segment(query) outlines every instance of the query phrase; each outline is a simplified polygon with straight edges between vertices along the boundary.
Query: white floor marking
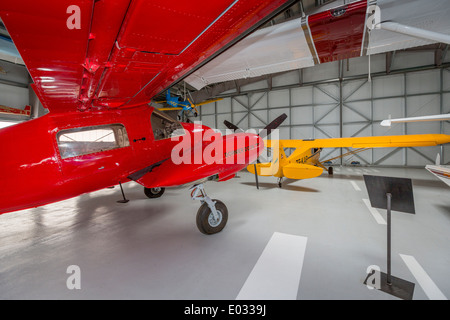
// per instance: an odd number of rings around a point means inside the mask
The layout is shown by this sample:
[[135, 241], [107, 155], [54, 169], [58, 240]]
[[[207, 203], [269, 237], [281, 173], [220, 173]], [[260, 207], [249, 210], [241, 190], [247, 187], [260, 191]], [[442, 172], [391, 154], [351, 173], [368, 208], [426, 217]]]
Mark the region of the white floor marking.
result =
[[380, 173], [380, 171], [376, 169], [371, 169], [374, 171], [372, 172], [379, 173]]
[[348, 168], [347, 167], [348, 171], [352, 172], [355, 171], [351, 168]]
[[406, 255], [400, 254], [401, 257], [423, 290], [430, 300], [448, 300], [444, 294], [440, 290], [434, 282], [425, 271], [413, 256]]
[[387, 223], [378, 211], [377, 209], [372, 207], [370, 202], [369, 199], [363, 199], [363, 201], [378, 224], [386, 225]]
[[356, 191], [361, 191], [361, 190], [358, 185], [357, 185], [355, 181], [350, 181], [350, 182]]
[[296, 300], [297, 296], [307, 242], [307, 238], [298, 236], [275, 232], [271, 238], [236, 298], [238, 300]]

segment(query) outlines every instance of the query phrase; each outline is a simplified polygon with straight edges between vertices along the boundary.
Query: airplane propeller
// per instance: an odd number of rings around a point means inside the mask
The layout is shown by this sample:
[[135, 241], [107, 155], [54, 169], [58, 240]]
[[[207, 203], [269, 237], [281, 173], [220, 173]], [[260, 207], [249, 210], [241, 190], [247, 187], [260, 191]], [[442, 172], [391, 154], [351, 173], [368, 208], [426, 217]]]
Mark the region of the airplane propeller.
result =
[[[272, 131], [276, 129], [284, 122], [287, 117], [287, 115], [283, 113], [283, 114], [278, 117], [270, 123], [263, 129], [259, 135], [262, 139], [270, 135]], [[239, 131], [243, 132], [245, 130], [243, 130], [230, 122], [226, 120], [225, 119], [224, 124], [228, 129], [230, 129], [234, 131], [234, 132]], [[259, 189], [259, 185], [257, 171], [256, 164], [254, 164], [255, 174], [255, 178], [257, 189]], [[258, 158], [256, 163], [260, 163]]]

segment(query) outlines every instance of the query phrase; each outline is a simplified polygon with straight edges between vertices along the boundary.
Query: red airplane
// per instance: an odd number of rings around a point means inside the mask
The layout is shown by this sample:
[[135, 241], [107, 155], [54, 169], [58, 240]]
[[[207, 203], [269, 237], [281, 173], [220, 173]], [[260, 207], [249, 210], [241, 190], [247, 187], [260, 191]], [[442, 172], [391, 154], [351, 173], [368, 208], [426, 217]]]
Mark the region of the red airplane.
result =
[[[221, 231], [226, 224], [228, 214], [226, 206], [220, 200], [212, 200], [206, 195], [202, 183], [209, 180], [224, 181], [232, 178], [235, 173], [257, 159], [264, 146], [261, 137], [254, 134], [240, 133], [217, 137], [212, 141], [197, 140], [195, 135], [210, 128], [177, 122], [148, 105], [152, 98], [230, 46], [294, 2], [285, 0], [218, 0], [206, 2], [202, 0], [181, 1], [177, 0], [133, 0], [99, 1], [91, 0], [23, 1], [3, 0], [0, 9], [0, 15], [24, 61], [34, 82], [33, 87], [41, 102], [50, 112], [42, 117], [0, 130], [1, 160], [1, 173], [0, 214], [43, 205], [134, 180], [144, 186], [145, 193], [150, 199], [163, 195], [164, 188], [189, 184], [193, 185], [191, 197], [203, 202], [197, 214], [197, 226], [202, 233], [211, 234]], [[194, 142], [186, 152], [207, 151], [221, 144], [226, 148], [215, 158], [223, 161], [175, 164], [172, 155], [174, 147], [179, 143], [175, 138], [189, 138]]]

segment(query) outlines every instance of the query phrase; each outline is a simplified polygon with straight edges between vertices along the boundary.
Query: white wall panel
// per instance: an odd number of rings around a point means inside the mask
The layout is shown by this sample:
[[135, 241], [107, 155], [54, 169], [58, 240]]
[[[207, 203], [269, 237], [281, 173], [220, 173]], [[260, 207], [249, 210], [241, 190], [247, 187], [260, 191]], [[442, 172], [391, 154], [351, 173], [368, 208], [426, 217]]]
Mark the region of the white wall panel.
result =
[[289, 105], [290, 96], [288, 89], [281, 90], [273, 91], [269, 92], [269, 97], [268, 101], [269, 105], [269, 108], [286, 106], [290, 106]]
[[216, 128], [219, 129], [227, 129], [227, 128], [224, 124], [224, 120], [230, 121], [231, 123], [231, 113], [229, 114], [218, 114], [217, 117], [217, 121]]
[[371, 127], [366, 124], [345, 124], [343, 127], [343, 136], [346, 137], [354, 137], [352, 136], [359, 137], [363, 137], [372, 136]]
[[409, 134], [433, 134], [440, 133], [441, 124], [438, 122], [424, 122], [420, 123], [409, 123], [405, 124], [406, 126], [406, 133]]
[[300, 140], [307, 139], [312, 139], [313, 137], [313, 126], [299, 126], [295, 127], [292, 127], [291, 133], [292, 139], [302, 139]]
[[343, 108], [343, 122], [367, 121], [371, 121], [371, 100], [366, 101], [350, 102], [345, 102]]
[[311, 106], [307, 107], [296, 107], [291, 109], [291, 124], [293, 125], [306, 124], [312, 124], [313, 122], [313, 108], [314, 107]]
[[410, 73], [406, 75], [406, 81], [407, 85], [406, 90], [407, 94], [417, 94], [434, 92], [438, 92], [440, 89], [440, 70], [436, 69], [437, 70], [430, 70]]
[[6, 106], [15, 108], [22, 109], [29, 104], [29, 88], [24, 88], [2, 84], [0, 82], [0, 104]]
[[216, 128], [215, 117], [215, 115], [208, 115], [204, 116], [202, 115], [201, 121], [203, 125], [207, 126], [211, 128]]
[[379, 99], [373, 101], [373, 114], [374, 120], [382, 120], [387, 119], [390, 115], [394, 118], [400, 118], [405, 116], [404, 112], [405, 104], [404, 98], [391, 98], [387, 99]]
[[231, 98], [227, 97], [229, 98], [225, 98], [216, 102], [217, 104], [217, 110], [219, 113], [223, 113], [230, 112], [231, 114]]
[[[449, 113], [450, 111], [450, 93], [445, 93], [441, 96], [443, 96], [443, 113]], [[450, 82], [449, 83], [450, 85]]]
[[266, 80], [263, 80], [253, 83], [241, 86], [241, 91], [249, 91], [254, 90], [263, 89], [267, 88], [267, 82]]
[[339, 126], [335, 126], [324, 125], [320, 126], [316, 126], [314, 131], [315, 139], [334, 138], [339, 137], [339, 130], [340, 132]]
[[284, 74], [277, 76], [273, 77], [272, 82], [272, 86], [276, 87], [279, 86], [287, 86], [299, 83], [300, 79], [300, 72], [297, 70], [293, 70], [295, 71], [288, 72]]
[[300, 87], [291, 89], [291, 99], [292, 105], [304, 105], [313, 104], [313, 88], [312, 86], [308, 86], [306, 87]]
[[237, 113], [233, 113], [232, 120], [231, 122], [240, 128], [244, 130], [250, 129], [249, 128], [248, 123], [249, 119], [248, 117], [248, 113], [240, 112], [235, 112]]
[[339, 111], [339, 107], [337, 106], [323, 105], [316, 105], [314, 108], [314, 116], [316, 124], [339, 124], [339, 118], [340, 116]]
[[280, 127], [279, 130], [280, 139], [288, 139], [292, 138], [290, 136], [290, 128], [282, 127]]
[[402, 95], [404, 92], [404, 77], [401, 73], [400, 75], [392, 75], [379, 77], [372, 79], [373, 85], [373, 98], [386, 97]]
[[240, 95], [242, 96], [237, 96], [233, 97], [231, 102], [232, 106], [232, 112], [246, 112], [249, 110], [247, 109], [248, 103], [248, 99], [247, 95]]
[[203, 105], [199, 107], [198, 106], [199, 111], [203, 118], [203, 115], [208, 115], [215, 114], [215, 103], [210, 103], [208, 104]]
[[312, 67], [303, 69], [303, 81], [304, 83], [321, 81], [326, 80], [333, 79], [337, 79], [339, 76], [339, 62], [331, 62], [322, 64]]
[[257, 93], [249, 94], [249, 98], [250, 106], [252, 106], [252, 110], [259, 109], [266, 109], [268, 106], [267, 92], [259, 92]]
[[285, 113], [288, 117], [283, 124], [284, 125], [290, 124], [289, 123], [290, 113], [290, 109], [288, 108], [276, 108], [278, 109], [270, 110], [269, 108], [269, 117], [268, 121], [270, 122], [274, 120], [282, 114]]
[[265, 110], [253, 110], [251, 111], [250, 120], [250, 128], [264, 128], [267, 124], [267, 111]]
[[313, 95], [314, 99], [314, 104], [328, 104], [337, 103], [339, 100], [339, 86], [340, 85], [332, 83], [334, 84], [330, 84], [318, 85], [314, 87]]
[[441, 147], [438, 146], [434, 147], [430, 147], [412, 148], [408, 148], [406, 151], [407, 155], [406, 153], [407, 165], [410, 166], [424, 166], [424, 164], [434, 164], [437, 154], [440, 153], [440, 148]]
[[406, 52], [398, 51], [395, 56], [392, 66], [393, 69], [403, 69], [410, 68], [413, 66], [425, 66], [434, 65], [434, 51], [421, 52], [423, 51], [415, 52]]
[[407, 116], [412, 117], [428, 115], [439, 114], [440, 112], [440, 94], [428, 94], [424, 95], [417, 96], [407, 97], [406, 101], [407, 103]]
[[349, 101], [359, 100], [366, 99], [370, 99], [371, 97], [371, 83], [366, 79], [362, 79], [364, 80], [348, 81], [343, 82], [343, 96], [344, 100]]
[[[374, 154], [373, 163], [377, 165], [392, 166], [399, 166], [404, 165], [404, 149], [402, 148], [399, 149], [395, 148], [374, 148], [373, 153]], [[385, 157], [388, 156], [387, 158]]]
[[[369, 71], [369, 58], [367, 56], [355, 58], [350, 60], [348, 66], [346, 59], [344, 62], [344, 78], [346, 77], [364, 74], [367, 74]], [[379, 55], [372, 55], [370, 58], [370, 69], [372, 73], [385, 72], [386, 60], [384, 53]]]
[[[442, 73], [443, 81], [443, 87], [444, 91], [446, 91], [450, 90], [450, 70], [448, 69], [443, 69]], [[447, 55], [448, 58], [450, 55]]]

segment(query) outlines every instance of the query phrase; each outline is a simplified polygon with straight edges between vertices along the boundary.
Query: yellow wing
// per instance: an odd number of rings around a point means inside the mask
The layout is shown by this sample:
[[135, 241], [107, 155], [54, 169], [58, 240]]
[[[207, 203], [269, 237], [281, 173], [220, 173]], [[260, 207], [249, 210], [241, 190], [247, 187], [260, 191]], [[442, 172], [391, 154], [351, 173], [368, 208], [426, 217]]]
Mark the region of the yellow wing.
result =
[[[450, 143], [450, 135], [440, 134], [423, 134], [419, 135], [382, 136], [366, 137], [341, 138], [321, 139], [289, 140], [279, 140], [279, 143], [285, 148], [372, 148], [395, 147], [418, 147], [433, 146]], [[267, 139], [266, 144], [267, 147], [271, 147], [271, 141]]]
[[[279, 140], [278, 143], [281, 148], [295, 148], [296, 150], [289, 156], [290, 160], [300, 156], [309, 149], [318, 148], [353, 148], [358, 149], [365, 148], [408, 147], [420, 147], [435, 146], [443, 144], [450, 143], [450, 135], [440, 134], [422, 134], [420, 135], [381, 136], [367, 137], [337, 138], [323, 139], [288, 140]], [[270, 140], [266, 140], [266, 146], [269, 147], [273, 144]]]
[[165, 111], [180, 110], [184, 109], [181, 107], [169, 107], [167, 108], [158, 108], [158, 110]]
[[207, 104], [218, 101], [222, 100], [224, 98], [217, 98], [219, 99], [208, 100], [194, 105], [197, 106], [195, 107]]

